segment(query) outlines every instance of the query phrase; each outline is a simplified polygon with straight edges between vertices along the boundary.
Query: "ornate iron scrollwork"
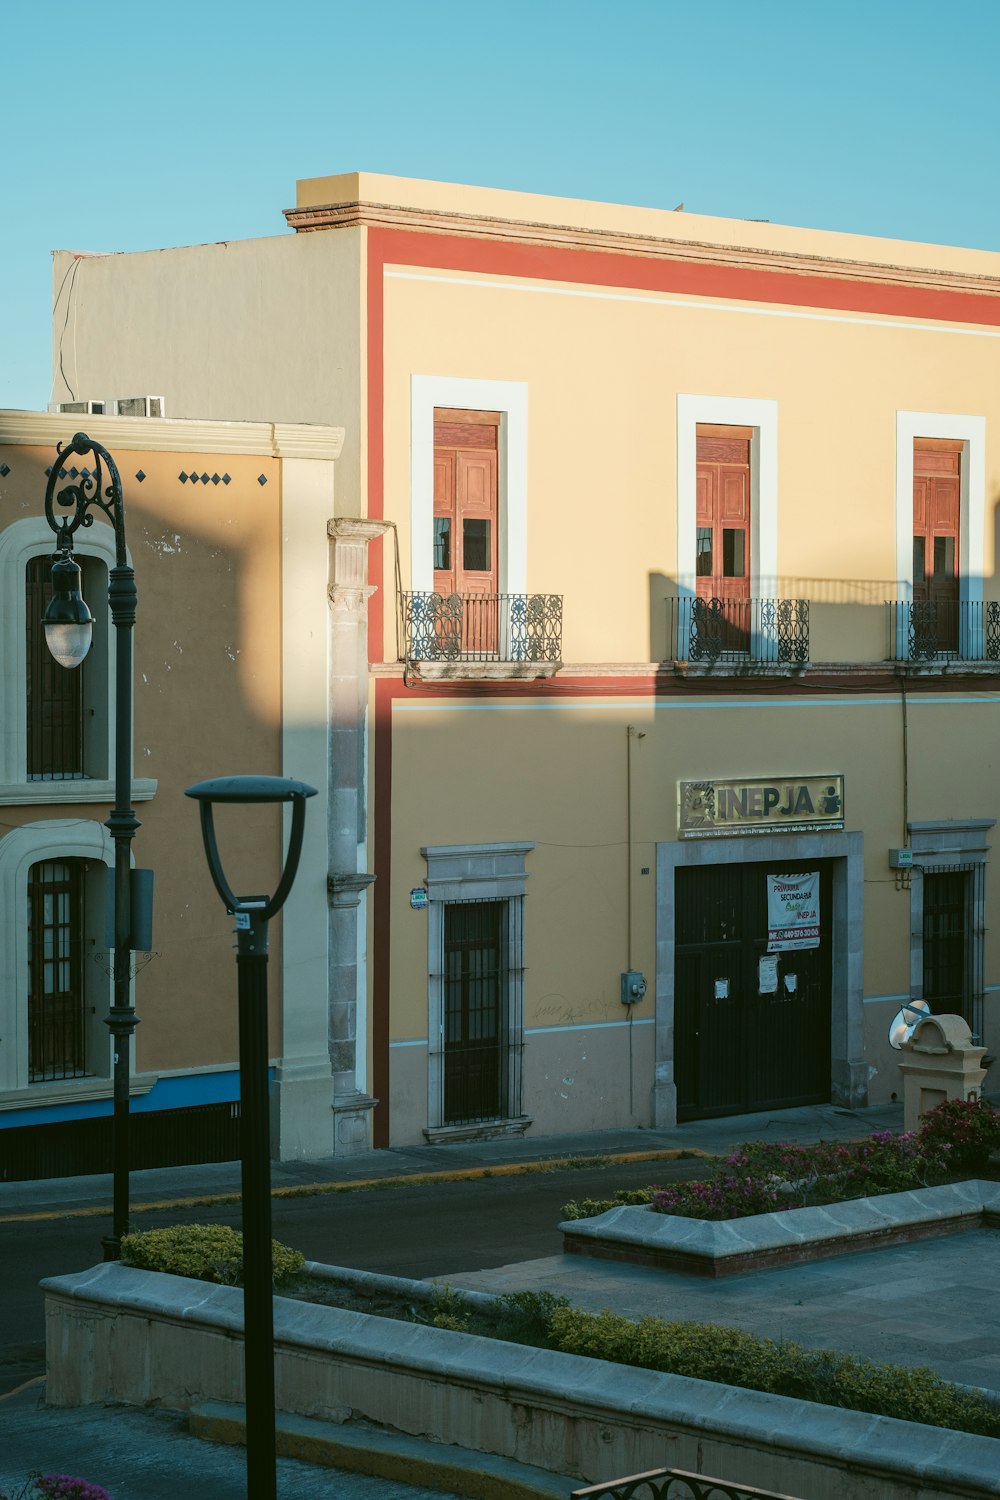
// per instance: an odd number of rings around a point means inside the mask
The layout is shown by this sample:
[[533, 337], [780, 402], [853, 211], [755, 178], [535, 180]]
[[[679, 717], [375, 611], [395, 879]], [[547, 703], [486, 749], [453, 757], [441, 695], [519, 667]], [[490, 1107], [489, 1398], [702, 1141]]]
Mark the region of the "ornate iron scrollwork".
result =
[[690, 661], [717, 661], [726, 648], [726, 634], [729, 629], [725, 603], [714, 597], [709, 599], [695, 598], [692, 603], [691, 620], [688, 655]]
[[[780, 599], [773, 601], [762, 601], [773, 608], [773, 623], [772, 628], [777, 644], [777, 658], [780, 663], [803, 666], [809, 662], [809, 602], [805, 600]], [[767, 632], [768, 627], [764, 627], [762, 607], [762, 634]]]
[[509, 595], [508, 634], [510, 660], [515, 661], [557, 661], [561, 660], [562, 618], [562, 595]]
[[[116, 541], [116, 565], [121, 568], [127, 565], [124, 538], [124, 504], [121, 480], [115, 461], [106, 449], [83, 433], [76, 433], [70, 443], [57, 445], [57, 460], [49, 471], [44, 501], [45, 518], [55, 535], [59, 552], [72, 552], [74, 534], [78, 529], [92, 527], [94, 519], [90, 509], [95, 506], [103, 512], [114, 529]], [[92, 455], [93, 468], [66, 470], [65, 461], [72, 456], [82, 457]], [[58, 484], [68, 478], [72, 480], [57, 491]], [[64, 510], [72, 514], [56, 514], [56, 505]]]
[[414, 661], [467, 661], [560, 662], [562, 642], [562, 595], [469, 595], [416, 592], [401, 594], [403, 634], [407, 659]]
[[587, 1487], [572, 1492], [569, 1500], [793, 1500], [793, 1497], [734, 1482], [676, 1469], [660, 1469]]
[[462, 629], [462, 597], [457, 594], [446, 595], [422, 592], [404, 594], [404, 633], [407, 644], [407, 655], [410, 660], [457, 660], [461, 657]]
[[908, 609], [908, 657], [912, 660], [924, 660], [932, 658], [940, 654], [940, 641], [937, 604], [933, 601], [910, 602]]
[[725, 600], [713, 598], [690, 600], [690, 625], [688, 633], [688, 659], [695, 662], [774, 663], [803, 667], [809, 662], [809, 605], [807, 600], [786, 599]]

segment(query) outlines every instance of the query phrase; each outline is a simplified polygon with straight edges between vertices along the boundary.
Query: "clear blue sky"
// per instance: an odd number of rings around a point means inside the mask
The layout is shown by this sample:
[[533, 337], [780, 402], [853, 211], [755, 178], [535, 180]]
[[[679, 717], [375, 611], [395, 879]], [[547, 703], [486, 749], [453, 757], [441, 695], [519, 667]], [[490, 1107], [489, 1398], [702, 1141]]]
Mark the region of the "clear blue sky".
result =
[[0, 0], [0, 407], [45, 407], [50, 395], [51, 249], [129, 250], [286, 233], [281, 210], [293, 204], [295, 178], [365, 170], [671, 208], [683, 200], [688, 210], [1000, 250], [1000, 0], [656, 0], [502, 0], [491, 6], [480, 0], [167, 0], [163, 5], [86, 5], [77, 0]]

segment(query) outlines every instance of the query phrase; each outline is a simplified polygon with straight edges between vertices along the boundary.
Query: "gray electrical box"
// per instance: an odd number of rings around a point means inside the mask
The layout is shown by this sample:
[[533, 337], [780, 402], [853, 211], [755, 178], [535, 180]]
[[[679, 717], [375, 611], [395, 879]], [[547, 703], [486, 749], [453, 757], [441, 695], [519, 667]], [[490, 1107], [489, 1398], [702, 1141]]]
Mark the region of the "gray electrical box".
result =
[[[148, 952], [152, 949], [153, 890], [154, 871], [134, 868], [129, 871], [131, 918], [131, 930], [129, 946], [133, 951]], [[105, 890], [105, 946], [113, 951], [115, 944], [115, 869], [109, 868], [106, 875]]]
[[630, 1006], [642, 1000], [645, 996], [647, 987], [645, 978], [639, 971], [627, 971], [621, 973], [621, 1003], [626, 1006]]
[[888, 860], [890, 869], [912, 869], [913, 863], [913, 852], [911, 848], [896, 848], [888, 850]]

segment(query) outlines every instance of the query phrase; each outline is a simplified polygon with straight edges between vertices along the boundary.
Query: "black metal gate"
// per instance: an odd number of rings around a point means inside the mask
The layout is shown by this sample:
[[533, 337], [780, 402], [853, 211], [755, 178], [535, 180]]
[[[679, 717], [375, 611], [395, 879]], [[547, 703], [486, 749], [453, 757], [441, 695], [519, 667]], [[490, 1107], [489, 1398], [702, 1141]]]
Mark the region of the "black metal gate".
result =
[[[725, 864], [676, 871], [675, 1060], [679, 1120], [825, 1102], [830, 1098], [831, 1042], [830, 1038], [832, 861], [816, 859], [774, 864]], [[806, 873], [814, 869], [820, 874], [820, 945], [815, 948], [767, 955], [767, 874]]]

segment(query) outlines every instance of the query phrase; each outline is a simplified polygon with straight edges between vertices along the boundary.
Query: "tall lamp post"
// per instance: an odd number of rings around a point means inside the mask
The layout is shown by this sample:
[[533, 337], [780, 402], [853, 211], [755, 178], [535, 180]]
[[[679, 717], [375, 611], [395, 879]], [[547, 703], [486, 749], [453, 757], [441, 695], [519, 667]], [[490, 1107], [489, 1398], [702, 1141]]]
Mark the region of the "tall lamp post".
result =
[[[131, 806], [132, 776], [132, 632], [136, 616], [137, 590], [126, 550], [122, 483], [116, 464], [106, 449], [81, 432], [67, 445], [59, 445], [45, 492], [45, 518], [56, 535], [58, 555], [52, 569], [53, 595], [43, 620], [46, 645], [58, 664], [70, 669], [80, 666], [91, 645], [94, 619], [80, 592], [81, 570], [72, 557], [74, 533], [93, 524], [93, 508], [102, 512], [115, 529], [115, 565], [109, 572], [109, 606], [115, 630], [116, 674], [114, 808], [105, 823], [114, 841], [113, 1005], [106, 1019], [114, 1045], [113, 1162], [113, 1225], [111, 1237], [103, 1241], [105, 1260], [119, 1259], [121, 1238], [128, 1232], [129, 1202], [129, 1093], [131, 1036], [138, 1022], [130, 997], [134, 883], [131, 870], [131, 842], [139, 824]], [[83, 459], [92, 456], [92, 468], [85, 467], [81, 476], [58, 488], [66, 476], [65, 463], [73, 456]]]
[[[269, 1071], [267, 993], [268, 922], [283, 906], [293, 884], [302, 848], [306, 799], [316, 794], [316, 789], [302, 782], [271, 776], [231, 776], [204, 781], [186, 789], [186, 795], [199, 801], [202, 835], [212, 881], [228, 912], [235, 917], [237, 944], [241, 1119], [241, 1171], [244, 1284], [244, 1341], [247, 1485], [248, 1500], [276, 1500], [273, 1332], [273, 1277], [271, 1235], [270, 1159], [268, 1091]], [[278, 804], [292, 802], [292, 822], [283, 872], [273, 896], [235, 896], [223, 872], [214, 827], [213, 804]]]

